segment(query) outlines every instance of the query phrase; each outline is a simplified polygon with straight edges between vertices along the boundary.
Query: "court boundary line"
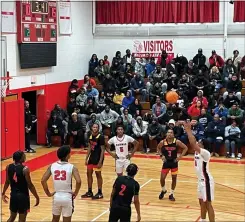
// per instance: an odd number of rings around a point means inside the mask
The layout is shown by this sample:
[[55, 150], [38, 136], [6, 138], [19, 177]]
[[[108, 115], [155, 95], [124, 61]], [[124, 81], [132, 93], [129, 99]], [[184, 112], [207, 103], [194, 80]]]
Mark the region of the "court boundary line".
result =
[[[91, 220], [90, 222], [94, 222], [95, 221], [104, 215], [109, 212], [110, 209], [109, 208], [103, 212]], [[141, 188], [141, 189], [152, 181], [154, 179], [150, 179], [139, 187]], [[108, 202], [110, 202], [109, 200]]]

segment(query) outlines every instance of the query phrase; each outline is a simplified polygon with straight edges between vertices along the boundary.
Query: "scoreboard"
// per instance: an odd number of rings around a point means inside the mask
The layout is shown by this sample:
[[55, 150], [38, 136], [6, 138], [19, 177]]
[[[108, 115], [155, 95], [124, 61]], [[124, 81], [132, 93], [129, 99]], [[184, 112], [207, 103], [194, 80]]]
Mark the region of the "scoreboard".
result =
[[17, 27], [17, 39], [18, 43], [57, 43], [57, 15], [56, 11], [57, 9], [56, 1], [49, 1], [45, 0], [35, 1], [30, 1], [22, 0], [16, 2]]

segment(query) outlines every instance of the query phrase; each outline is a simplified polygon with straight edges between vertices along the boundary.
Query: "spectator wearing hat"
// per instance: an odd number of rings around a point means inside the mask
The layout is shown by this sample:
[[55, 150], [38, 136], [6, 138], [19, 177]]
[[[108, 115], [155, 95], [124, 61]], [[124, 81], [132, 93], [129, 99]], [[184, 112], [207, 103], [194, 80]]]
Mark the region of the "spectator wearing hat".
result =
[[[237, 125], [237, 124], [236, 120], [233, 120], [230, 126], [225, 127], [225, 145], [227, 154], [226, 155], [227, 158], [235, 158], [235, 149], [237, 146], [239, 154], [241, 151], [241, 142], [240, 137], [241, 131]], [[231, 147], [231, 151], [230, 153], [230, 149]]]
[[228, 94], [228, 92], [233, 92], [233, 93], [239, 100], [240, 101], [241, 101], [241, 97], [242, 83], [238, 78], [236, 75], [233, 75], [230, 81], [228, 81], [226, 89], [228, 91], [224, 92], [223, 96], [224, 100], [225, 100]]
[[203, 54], [203, 51], [200, 47], [198, 50], [198, 55], [197, 53], [193, 59], [194, 64], [199, 68], [197, 69], [200, 69], [206, 66], [206, 58]]
[[186, 57], [185, 56], [184, 57], [182, 53], [178, 53], [175, 59], [175, 64], [177, 73], [176, 71], [176, 73], [178, 77], [181, 76], [182, 73], [183, 75], [184, 71], [185, 68], [188, 63], [188, 61]]
[[184, 133], [183, 128], [182, 128], [178, 126], [177, 125], [174, 119], [170, 119], [166, 126], [164, 130], [164, 134], [166, 135], [167, 131], [170, 129], [172, 129], [174, 133], [174, 135], [176, 139], [180, 139], [183, 134]]
[[[209, 122], [206, 130], [206, 134], [207, 138], [205, 141], [206, 141], [208, 146], [208, 150], [211, 152], [211, 156], [215, 155], [217, 157], [219, 156], [220, 150], [221, 147], [223, 142], [225, 130], [225, 126], [223, 122], [218, 114], [215, 114], [214, 117], [213, 121]], [[212, 148], [214, 145], [214, 149]]]
[[216, 66], [221, 70], [222, 70], [224, 65], [224, 61], [222, 57], [221, 56], [217, 54], [215, 50], [214, 51], [213, 49], [212, 54], [209, 59], [210, 68], [214, 67], [212, 66]]

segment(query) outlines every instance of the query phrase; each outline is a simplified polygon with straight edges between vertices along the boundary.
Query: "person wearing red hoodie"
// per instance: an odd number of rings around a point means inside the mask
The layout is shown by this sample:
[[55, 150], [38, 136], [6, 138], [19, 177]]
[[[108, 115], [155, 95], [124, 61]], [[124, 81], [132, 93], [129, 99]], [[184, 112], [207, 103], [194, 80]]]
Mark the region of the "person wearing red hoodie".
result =
[[165, 51], [167, 50], [163, 50], [161, 55], [162, 56], [158, 58], [157, 63], [157, 64], [161, 66], [161, 68], [166, 68], [167, 66], [167, 64], [169, 64], [171, 59], [170, 58], [167, 52]]
[[208, 102], [207, 98], [203, 96], [203, 91], [202, 90], [198, 90], [197, 95], [197, 96], [193, 98], [192, 104], [196, 104], [198, 102], [196, 101], [201, 101], [202, 105], [204, 108], [208, 108]]
[[199, 117], [201, 114], [202, 106], [202, 102], [198, 100], [196, 104], [192, 104], [188, 109], [188, 115], [193, 118], [194, 117]]
[[90, 86], [94, 87], [96, 86], [96, 82], [92, 77], [91, 79], [87, 73], [84, 77], [84, 81], [83, 85], [86, 89], [88, 85], [92, 85]]
[[211, 68], [214, 66], [216, 66], [220, 69], [222, 69], [224, 65], [224, 61], [222, 57], [219, 55], [218, 56], [215, 50], [212, 51], [212, 55], [209, 59], [210, 67]]

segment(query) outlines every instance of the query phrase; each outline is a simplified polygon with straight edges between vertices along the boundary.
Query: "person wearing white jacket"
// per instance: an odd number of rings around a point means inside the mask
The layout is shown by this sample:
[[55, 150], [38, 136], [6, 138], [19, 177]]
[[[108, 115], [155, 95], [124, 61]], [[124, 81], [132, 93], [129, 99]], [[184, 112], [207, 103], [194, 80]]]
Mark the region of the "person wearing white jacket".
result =
[[133, 133], [132, 137], [136, 139], [138, 138], [142, 138], [143, 140], [143, 150], [145, 153], [151, 151], [149, 150], [151, 149], [147, 148], [148, 140], [147, 131], [148, 127], [148, 123], [144, 121], [143, 121], [141, 116], [139, 116], [136, 118], [136, 122], [133, 125]]

